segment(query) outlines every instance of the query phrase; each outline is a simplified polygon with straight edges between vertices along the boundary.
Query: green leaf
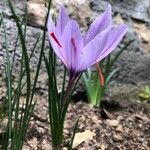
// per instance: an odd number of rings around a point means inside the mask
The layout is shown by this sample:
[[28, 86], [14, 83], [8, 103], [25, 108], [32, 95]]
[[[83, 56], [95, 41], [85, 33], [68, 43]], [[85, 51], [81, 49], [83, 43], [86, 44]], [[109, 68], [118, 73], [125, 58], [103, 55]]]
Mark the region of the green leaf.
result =
[[150, 86], [145, 86], [144, 90], [139, 94], [139, 96], [141, 99], [142, 100], [146, 100], [150, 99]]
[[127, 47], [135, 40], [130, 40], [129, 42], [125, 44], [125, 46], [121, 48], [117, 54], [112, 58], [111, 55], [108, 55], [108, 57], [102, 60], [100, 63], [101, 68], [102, 68], [105, 81], [104, 87], [101, 86], [99, 80], [100, 80], [99, 75], [97, 72], [90, 70], [92, 69], [86, 69], [88, 70], [84, 73], [83, 74], [83, 80], [85, 88], [86, 94], [87, 94], [88, 102], [95, 106], [100, 106], [100, 103], [102, 98], [104, 94], [107, 89], [108, 84], [112, 77], [119, 69], [117, 68], [113, 70], [112, 69], [112, 68], [114, 64], [120, 56], [125, 49], [126, 51]]
[[73, 143], [75, 135], [79, 121], [80, 117], [79, 117], [76, 122], [74, 128], [73, 133], [69, 146], [68, 150], [72, 150]]

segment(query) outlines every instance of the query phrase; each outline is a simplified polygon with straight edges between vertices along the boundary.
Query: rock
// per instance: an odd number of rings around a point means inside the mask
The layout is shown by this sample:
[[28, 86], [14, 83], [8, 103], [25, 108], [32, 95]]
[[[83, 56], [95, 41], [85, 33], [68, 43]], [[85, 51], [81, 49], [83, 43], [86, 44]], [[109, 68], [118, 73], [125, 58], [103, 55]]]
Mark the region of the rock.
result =
[[[116, 61], [115, 67], [119, 67], [120, 69], [117, 74], [117, 81], [121, 81], [119, 82], [128, 84], [127, 83], [136, 85], [139, 84], [139, 86], [141, 82], [147, 82], [147, 84], [149, 83], [150, 79], [150, 71], [149, 67], [150, 61], [150, 55], [148, 54], [143, 54], [142, 56], [141, 52], [136, 52], [132, 49], [131, 48], [129, 52], [129, 50], [124, 51], [121, 55], [117, 62]], [[129, 85], [126, 85], [128, 88], [129, 90]], [[121, 92], [124, 93], [124, 90]]]
[[47, 9], [45, 5], [42, 3], [37, 3], [33, 1], [29, 1], [27, 4], [28, 16], [27, 21], [29, 25], [37, 27], [43, 27], [45, 23], [45, 18], [47, 13]]
[[96, 13], [103, 12], [104, 11], [109, 4], [109, 3], [103, 0], [99, 0], [95, 1], [96, 0], [90, 0], [90, 7], [92, 10], [98, 12]]
[[[146, 22], [150, 22], [150, 11], [149, 6], [150, 8], [150, 4], [149, 0], [143, 0], [142, 3], [140, 1], [134, 0], [126, 1], [116, 0], [112, 0], [108, 2], [112, 4], [113, 10], [114, 12], [118, 12], [125, 15], [125, 14], [135, 19], [141, 20]], [[95, 0], [90, 0], [91, 9], [95, 11], [100, 12], [104, 10], [108, 4], [109, 3], [104, 0], [100, 0], [94, 1]]]
[[42, 127], [38, 127], [38, 130], [39, 134], [43, 134], [45, 131]]
[[122, 14], [117, 14], [114, 19], [115, 24], [119, 25], [124, 23], [124, 21], [121, 15]]
[[98, 125], [102, 123], [102, 122], [96, 115], [92, 117], [92, 121], [96, 124]]
[[119, 146], [117, 146], [116, 145], [115, 150], [121, 150], [123, 149]]
[[143, 121], [147, 123], [149, 122], [150, 124], [150, 120], [146, 115], [142, 114], [136, 114], [135, 117], [135, 119]]
[[67, 135], [69, 134], [69, 130], [68, 129], [64, 129], [63, 132], [66, 136]]
[[120, 2], [120, 0], [113, 0], [112, 3], [113, 7], [114, 5], [114, 10], [119, 12], [122, 13], [126, 14], [132, 17], [133, 18], [144, 21], [149, 22], [150, 22], [150, 1], [148, 0], [143, 0], [141, 4], [141, 2], [137, 0], [123, 1]]
[[50, 141], [44, 140], [42, 142], [42, 147], [41, 145], [42, 150], [52, 150], [51, 145], [49, 142]]
[[[22, 17], [23, 16], [25, 12], [26, 0], [20, 0], [22, 1], [14, 0], [12, 2], [13, 6], [15, 6], [15, 11], [19, 17]], [[0, 12], [2, 12], [8, 17], [12, 17], [12, 15], [7, 3], [7, 1], [3, 0], [1, 0], [0, 3]]]
[[88, 140], [92, 140], [95, 135], [96, 134], [90, 131], [91, 130], [87, 130], [83, 132], [76, 133], [75, 136], [73, 143], [73, 148], [75, 148], [83, 142]]
[[28, 142], [27, 142], [33, 149], [37, 150], [37, 146], [38, 142], [36, 137], [31, 138], [33, 139], [28, 140]]
[[[8, 120], [9, 119], [5, 118], [4, 118], [2, 121], [0, 117], [0, 134], [5, 132], [6, 128], [7, 128]], [[1, 112], [0, 111], [0, 113], [1, 113]]]
[[119, 115], [117, 118], [118, 121], [123, 121], [124, 117], [123, 119], [123, 116]]
[[124, 130], [122, 126], [123, 125], [119, 125], [116, 129], [116, 131], [120, 132], [124, 132]]
[[150, 52], [150, 26], [146, 26], [145, 24], [140, 22], [135, 22], [134, 20], [133, 25], [133, 30], [135, 31], [139, 38], [141, 43], [140, 43], [142, 48], [147, 52]]
[[101, 150], [106, 150], [107, 147], [103, 144], [101, 146]]
[[48, 120], [48, 113], [47, 108], [43, 107], [40, 107], [36, 108], [33, 115], [34, 115], [34, 119], [35, 117], [36, 119], [42, 121], [40, 122], [44, 122]]
[[123, 140], [122, 136], [118, 135], [119, 134], [114, 134], [113, 137], [113, 141], [116, 142], [122, 142]]
[[89, 0], [55, 0], [54, 2], [53, 0], [54, 9], [54, 11], [52, 7], [51, 11], [53, 11], [56, 15], [55, 11], [56, 13], [56, 9], [58, 10], [60, 5], [62, 5], [66, 6], [66, 9], [70, 16], [76, 20], [77, 20], [77, 21], [81, 26], [81, 30], [85, 32], [86, 29], [88, 28], [87, 23], [88, 22], [89, 24], [89, 19], [90, 21], [92, 14], [93, 16], [93, 13], [90, 8], [89, 5]]
[[106, 124], [112, 127], [117, 127], [119, 125], [119, 121], [114, 119], [114, 120], [107, 119], [106, 122]]
[[127, 122], [132, 122], [130, 123], [134, 122], [133, 116], [131, 116], [127, 118], [126, 119]]

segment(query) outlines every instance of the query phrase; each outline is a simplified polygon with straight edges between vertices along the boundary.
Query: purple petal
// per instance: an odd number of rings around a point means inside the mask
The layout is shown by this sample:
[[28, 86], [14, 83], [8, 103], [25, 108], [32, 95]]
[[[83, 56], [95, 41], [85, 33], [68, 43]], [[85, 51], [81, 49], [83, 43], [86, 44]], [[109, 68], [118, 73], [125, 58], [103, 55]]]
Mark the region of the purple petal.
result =
[[127, 31], [128, 28], [127, 25], [120, 25], [120, 26], [113, 29], [109, 34], [109, 36], [107, 40], [106, 45], [102, 52], [100, 54], [97, 60], [98, 61], [100, 61], [101, 60], [114, 50], [117, 46]]
[[70, 20], [66, 26], [63, 33], [62, 38], [63, 36], [63, 44], [64, 54], [67, 61], [68, 69], [71, 69], [76, 70], [76, 67], [79, 60], [78, 61], [78, 56], [83, 47], [83, 40], [80, 30], [78, 23], [74, 20]]
[[50, 15], [49, 15], [47, 24], [48, 34], [52, 32], [55, 32], [56, 27], [55, 26], [53, 21]]
[[104, 30], [104, 31], [100, 33], [91, 41], [86, 45], [81, 53], [80, 60], [80, 65], [78, 65], [78, 67], [80, 70], [84, 70], [96, 63], [97, 57], [99, 54], [104, 48], [106, 44], [106, 42], [108, 38], [109, 33], [111, 29], [111, 27]]
[[[59, 46], [55, 40], [50, 36], [49, 35], [50, 42], [53, 49], [56, 54], [62, 61], [65, 65], [67, 65], [65, 57], [63, 52], [63, 48]], [[61, 44], [61, 39], [59, 36], [59, 39], [57, 38], [58, 41], [60, 41]]]
[[66, 11], [65, 12], [65, 8], [62, 6], [61, 6], [59, 11], [59, 15], [57, 21], [56, 27], [59, 33], [62, 34], [65, 27], [67, 23], [70, 19]]
[[91, 24], [87, 33], [84, 40], [84, 44], [86, 44], [91, 40], [98, 34], [104, 30], [108, 27], [111, 26], [112, 22], [111, 11], [111, 5], [109, 5], [104, 13], [102, 14]]
[[65, 63], [65, 60], [62, 52], [62, 48], [60, 48], [60, 46], [58, 44], [51, 35], [52, 32], [56, 37], [60, 44], [61, 44], [61, 37], [58, 33], [57, 35], [57, 31], [56, 28], [53, 22], [51, 17], [49, 15], [47, 26], [48, 32], [48, 36], [52, 47], [57, 56]]

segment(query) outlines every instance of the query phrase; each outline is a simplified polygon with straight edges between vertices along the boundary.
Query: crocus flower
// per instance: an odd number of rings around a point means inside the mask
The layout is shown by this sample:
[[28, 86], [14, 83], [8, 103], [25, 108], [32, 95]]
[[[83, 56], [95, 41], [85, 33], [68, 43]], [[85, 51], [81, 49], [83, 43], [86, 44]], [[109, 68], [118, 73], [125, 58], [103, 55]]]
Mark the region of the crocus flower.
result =
[[127, 27], [125, 24], [117, 26], [118, 27], [113, 27], [112, 24], [111, 6], [109, 5], [104, 13], [101, 14], [90, 26], [87, 32], [84, 36], [82, 35], [80, 30], [79, 25], [76, 21], [70, 18], [69, 17], [64, 8], [65, 7], [61, 7], [59, 13], [57, 21], [55, 26], [51, 18], [52, 17], [49, 17], [47, 26], [48, 28], [48, 33], [50, 42], [57, 56], [60, 58], [67, 68], [69, 72], [71, 78], [75, 78], [81, 73], [89, 67], [95, 64], [100, 61], [113, 51], [119, 43], [127, 31]]

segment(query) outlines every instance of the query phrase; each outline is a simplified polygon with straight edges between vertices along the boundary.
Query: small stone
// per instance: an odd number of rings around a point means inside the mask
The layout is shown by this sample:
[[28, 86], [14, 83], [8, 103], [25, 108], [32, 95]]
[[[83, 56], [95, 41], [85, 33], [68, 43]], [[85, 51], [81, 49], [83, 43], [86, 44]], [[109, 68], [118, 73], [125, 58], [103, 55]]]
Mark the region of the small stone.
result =
[[119, 115], [117, 118], [118, 121], [123, 121], [125, 119], [123, 117]]
[[32, 139], [27, 142], [32, 148], [36, 150], [38, 145], [38, 142], [36, 137], [33, 137]]
[[129, 122], [134, 122], [133, 117], [129, 117], [125, 120]]
[[106, 148], [106, 147], [103, 143], [101, 146], [101, 150], [105, 150]]
[[139, 128], [142, 128], [143, 126], [140, 122], [138, 125]]
[[135, 28], [133, 28], [135, 32], [136, 32], [138, 37], [139, 37], [141, 44], [140, 44], [144, 50], [150, 52], [150, 31], [149, 27], [146, 27], [144, 23], [142, 23], [134, 22], [133, 27]]
[[82, 116], [81, 115], [80, 120], [85, 121], [86, 119], [86, 117], [84, 116]]
[[92, 119], [92, 121], [96, 124], [101, 124], [102, 122], [97, 116], [93, 116]]
[[118, 16], [115, 16], [114, 20], [116, 24], [123, 24], [124, 22], [121, 15], [119, 14], [116, 15]]
[[143, 121], [149, 123], [150, 121], [150, 120], [146, 115], [140, 114], [136, 114], [135, 117], [135, 119]]
[[117, 146], [116, 145], [115, 150], [121, 150], [120, 146]]
[[[7, 128], [8, 119], [6, 118], [4, 118], [2, 122], [0, 122], [0, 133], [2, 133], [5, 132], [6, 128]], [[1, 121], [1, 120], [0, 121]]]
[[44, 26], [46, 13], [47, 13], [47, 9], [44, 4], [40, 3], [38, 3], [30, 1], [30, 2], [27, 3], [28, 13], [28, 24], [32, 25], [33, 26]]
[[115, 134], [113, 136], [113, 141], [116, 142], [122, 142], [123, 140], [122, 136]]
[[65, 129], [64, 130], [64, 134], [69, 134], [69, 130]]
[[107, 119], [106, 121], [106, 125], [107, 124], [112, 127], [117, 127], [119, 125], [119, 121], [114, 119], [114, 120]]
[[116, 129], [116, 131], [120, 132], [124, 132], [122, 125], [119, 125]]
[[44, 150], [52, 150], [51, 146], [49, 142], [45, 140], [43, 140], [42, 143], [41, 149]]
[[38, 130], [38, 132], [43, 134], [44, 133], [44, 129], [41, 127], [39, 127]]

